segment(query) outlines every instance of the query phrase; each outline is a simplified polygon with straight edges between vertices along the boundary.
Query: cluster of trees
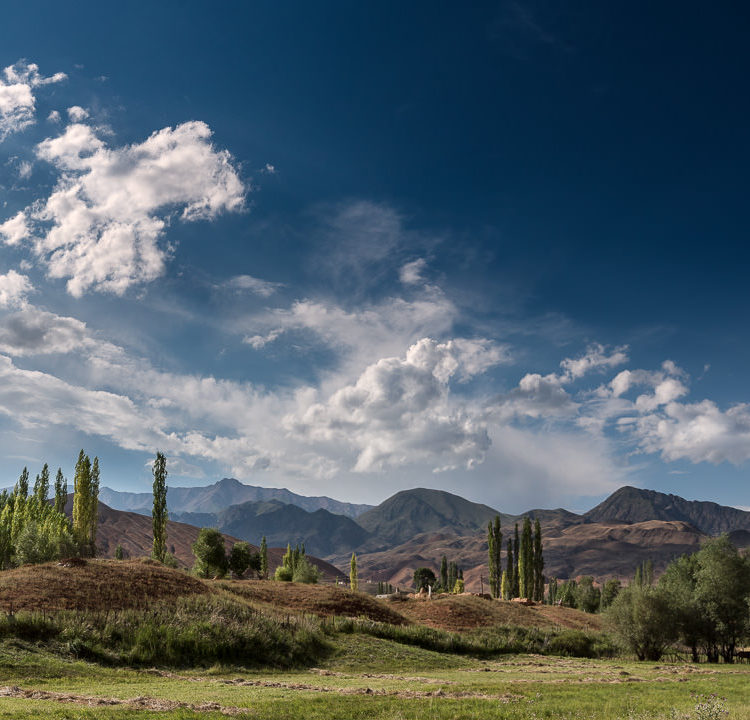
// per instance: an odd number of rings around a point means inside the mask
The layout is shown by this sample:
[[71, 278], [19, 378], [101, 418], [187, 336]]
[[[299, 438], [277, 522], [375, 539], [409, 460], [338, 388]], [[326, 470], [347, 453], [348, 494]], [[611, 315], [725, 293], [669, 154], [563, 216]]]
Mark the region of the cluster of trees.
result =
[[549, 604], [560, 605], [581, 610], [585, 612], [594, 613], [604, 610], [611, 605], [621, 588], [620, 580], [614, 579], [609, 579], [600, 587], [595, 586], [593, 576], [583, 576], [578, 581], [572, 579], [559, 583], [556, 577], [550, 580], [546, 599]]
[[274, 579], [281, 581], [288, 581], [306, 583], [317, 583], [321, 576], [321, 573], [317, 567], [310, 562], [306, 555], [304, 543], [298, 544], [293, 549], [288, 543], [286, 552], [282, 559], [282, 565], [276, 568]]
[[393, 594], [394, 590], [391, 583], [379, 581], [378, 584], [378, 588], [377, 595]]
[[202, 528], [199, 532], [197, 540], [191, 547], [196, 559], [193, 570], [196, 575], [203, 578], [224, 578], [229, 570], [234, 577], [241, 578], [250, 568], [260, 574], [262, 565], [262, 552], [253, 552], [250, 545], [243, 541], [235, 543], [228, 554], [226, 551], [224, 538], [217, 528]]
[[413, 580], [417, 592], [431, 588], [435, 592], [439, 592], [460, 593], [464, 591], [463, 570], [455, 561], [448, 561], [447, 556], [443, 555], [440, 567], [439, 578], [432, 569], [425, 567], [418, 568], [414, 571]]
[[613, 628], [627, 647], [640, 659], [658, 660], [666, 650], [676, 642], [689, 649], [693, 660], [697, 662], [703, 655], [709, 662], [733, 662], [738, 646], [750, 638], [750, 557], [741, 555], [725, 535], [708, 541], [697, 553], [683, 556], [670, 564], [657, 583], [653, 583], [653, 574], [643, 567], [630, 585], [619, 592], [607, 613]]
[[518, 597], [539, 601], [543, 600], [545, 587], [542, 536], [539, 520], [535, 520], [533, 532], [530, 519], [525, 516], [520, 537], [518, 524], [515, 525], [514, 537], [507, 540], [506, 569], [502, 570], [502, 535], [499, 516], [495, 516], [494, 523], [488, 523], [488, 548], [490, 593], [493, 597], [507, 600]]
[[72, 522], [66, 517], [67, 481], [59, 467], [54, 482], [54, 497], [50, 499], [50, 469], [46, 462], [37, 477], [30, 492], [28, 468], [24, 468], [13, 490], [0, 492], [0, 570], [24, 564], [47, 562], [74, 555], [93, 556], [95, 552], [98, 498], [100, 475], [98, 457], [92, 463], [82, 449], [75, 470], [75, 491]]

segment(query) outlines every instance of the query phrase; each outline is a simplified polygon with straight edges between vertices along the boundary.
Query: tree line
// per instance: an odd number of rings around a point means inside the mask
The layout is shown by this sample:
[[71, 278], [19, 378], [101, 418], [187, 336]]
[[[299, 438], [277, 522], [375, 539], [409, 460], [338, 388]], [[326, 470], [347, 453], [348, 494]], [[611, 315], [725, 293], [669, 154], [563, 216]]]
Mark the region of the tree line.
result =
[[500, 519], [497, 515], [493, 522], [489, 522], [487, 532], [489, 576], [489, 587], [492, 597], [507, 600], [514, 598], [525, 598], [536, 601], [543, 601], [545, 586], [542, 535], [539, 519], [535, 519], [533, 532], [529, 517], [524, 517], [520, 536], [517, 522], [514, 529], [514, 536], [508, 538], [506, 549], [506, 568], [502, 568], [502, 536]]
[[698, 552], [683, 556], [670, 563], [657, 583], [653, 581], [653, 573], [642, 567], [627, 587], [623, 588], [614, 600], [607, 614], [613, 628], [623, 643], [641, 660], [659, 660], [667, 649], [678, 643], [687, 649], [695, 663], [704, 656], [708, 662], [733, 662], [742, 643], [750, 640], [750, 556], [744, 555], [724, 535], [707, 541]]
[[92, 462], [82, 449], [75, 467], [74, 482], [74, 500], [71, 520], [65, 513], [68, 491], [67, 481], [59, 467], [54, 482], [54, 496], [50, 499], [50, 466], [45, 462], [30, 491], [28, 467], [24, 468], [12, 491], [3, 490], [0, 494], [0, 569], [6, 569], [25, 564], [48, 562], [71, 556], [92, 557], [95, 553], [100, 472], [98, 456]]

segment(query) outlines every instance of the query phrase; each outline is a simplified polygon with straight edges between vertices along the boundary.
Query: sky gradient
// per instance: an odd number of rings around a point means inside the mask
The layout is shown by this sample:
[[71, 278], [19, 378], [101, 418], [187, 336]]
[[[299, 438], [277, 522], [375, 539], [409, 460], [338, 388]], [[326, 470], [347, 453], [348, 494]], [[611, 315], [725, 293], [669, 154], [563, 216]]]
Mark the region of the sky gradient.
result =
[[101, 459], [103, 484], [119, 489], [150, 490], [150, 464], [158, 448], [167, 454], [170, 485], [206, 484], [224, 476], [357, 502], [379, 502], [396, 490], [418, 486], [446, 489], [509, 512], [556, 505], [583, 511], [624, 483], [747, 508], [750, 504], [750, 417], [747, 267], [750, 100], [746, 92], [750, 14], [735, 4], [668, 3], [637, 9], [630, 3], [478, 3], [467, 9], [441, 3], [310, 4], [165, 2], [124, 5], [81, 2], [71, 8], [43, 2], [5, 9], [0, 36], [0, 294], [0, 485], [12, 485], [23, 466], [61, 465], [69, 478], [80, 447]]

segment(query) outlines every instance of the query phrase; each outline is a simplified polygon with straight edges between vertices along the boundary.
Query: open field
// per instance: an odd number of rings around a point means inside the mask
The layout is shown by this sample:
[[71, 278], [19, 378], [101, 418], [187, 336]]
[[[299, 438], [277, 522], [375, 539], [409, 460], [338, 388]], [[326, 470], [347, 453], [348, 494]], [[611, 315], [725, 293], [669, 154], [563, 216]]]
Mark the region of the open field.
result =
[[[385, 718], [389, 720], [468, 718], [634, 720], [653, 718], [718, 720], [719, 715], [696, 714], [696, 694], [725, 696], [730, 718], [750, 720], [750, 666], [638, 663], [625, 659], [591, 659], [554, 656], [555, 651], [602, 657], [613, 649], [600, 630], [600, 617], [560, 608], [528, 607], [470, 596], [388, 602], [333, 586], [307, 586], [267, 581], [203, 581], [151, 563], [96, 561], [79, 566], [49, 564], [0, 573], [0, 607], [7, 612], [12, 601], [15, 616], [0, 615], [0, 717], [103, 718], [216, 718], [230, 716], [277, 720], [286, 719]], [[535, 647], [545, 654], [518, 653]]]
[[743, 666], [714, 667], [524, 656], [510, 656], [490, 661], [458, 658], [363, 636], [342, 637], [335, 654], [319, 667], [285, 671], [251, 671], [218, 666], [203, 670], [117, 669], [51, 656], [33, 645], [7, 641], [0, 646], [0, 717], [37, 717], [43, 713], [54, 718], [216, 718], [228, 716], [276, 719], [383, 718], [393, 719], [502, 718], [535, 720], [539, 718], [619, 718], [630, 720], [642, 718], [694, 718], [696, 701], [691, 695], [716, 693], [726, 697], [731, 719], [750, 719], [750, 668]]

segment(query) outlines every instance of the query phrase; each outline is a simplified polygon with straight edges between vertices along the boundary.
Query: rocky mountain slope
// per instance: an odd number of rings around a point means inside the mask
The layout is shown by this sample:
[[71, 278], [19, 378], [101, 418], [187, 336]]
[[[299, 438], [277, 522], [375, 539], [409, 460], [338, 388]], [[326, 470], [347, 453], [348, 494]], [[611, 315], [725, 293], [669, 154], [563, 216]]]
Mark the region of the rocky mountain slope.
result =
[[583, 515], [588, 522], [615, 522], [636, 523], [650, 520], [679, 521], [689, 523], [708, 535], [716, 535], [737, 530], [750, 530], [750, 512], [705, 501], [689, 501], [675, 495], [626, 486], [616, 491], [601, 503]]

